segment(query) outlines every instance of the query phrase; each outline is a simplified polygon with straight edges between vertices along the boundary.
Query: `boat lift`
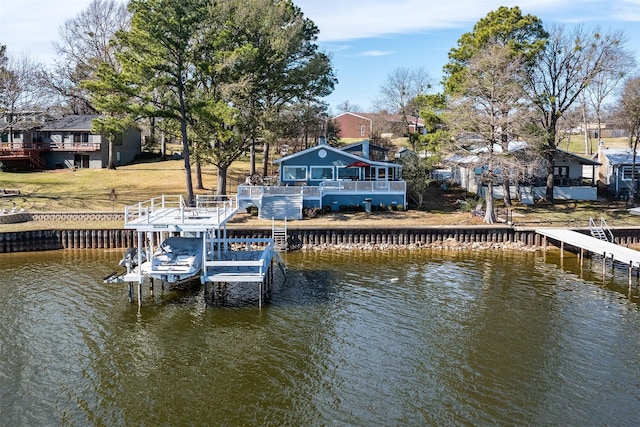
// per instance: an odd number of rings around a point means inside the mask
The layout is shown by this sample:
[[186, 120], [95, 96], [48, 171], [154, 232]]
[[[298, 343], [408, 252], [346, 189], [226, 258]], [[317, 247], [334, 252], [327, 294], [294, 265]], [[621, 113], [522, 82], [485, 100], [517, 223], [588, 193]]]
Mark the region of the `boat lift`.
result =
[[[181, 195], [175, 196], [163, 195], [125, 208], [125, 228], [137, 230], [137, 249], [134, 256], [138, 258], [126, 264], [127, 272], [122, 274], [113, 274], [104, 280], [109, 283], [129, 283], [130, 300], [133, 301], [133, 284], [138, 283], [137, 301], [141, 304], [141, 287], [146, 278], [154, 276], [151, 267], [162, 242], [169, 237], [174, 236], [200, 238], [202, 243], [202, 268], [194, 273], [192, 279], [200, 279], [201, 284], [205, 286], [209, 283], [259, 283], [259, 305], [261, 306], [265, 290], [270, 289], [273, 278], [273, 264], [278, 265], [284, 273], [286, 269], [283, 259], [277, 251], [273, 239], [264, 238], [240, 239], [230, 239], [227, 235], [227, 223], [238, 211], [237, 197], [231, 196], [197, 195], [194, 207], [188, 207]], [[161, 277], [163, 281], [174, 282], [179, 273], [184, 273], [184, 266], [176, 266], [176, 271], [172, 272], [171, 267], [164, 266]]]

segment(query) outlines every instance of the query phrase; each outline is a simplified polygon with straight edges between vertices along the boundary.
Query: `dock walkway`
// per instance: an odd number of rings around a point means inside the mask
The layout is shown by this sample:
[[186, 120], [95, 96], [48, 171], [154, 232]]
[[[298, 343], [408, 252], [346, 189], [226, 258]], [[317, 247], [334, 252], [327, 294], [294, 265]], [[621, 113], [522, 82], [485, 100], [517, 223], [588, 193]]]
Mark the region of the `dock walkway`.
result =
[[534, 230], [539, 234], [547, 238], [559, 241], [561, 244], [561, 250], [564, 250], [565, 244], [603, 256], [603, 258], [608, 259], [625, 264], [631, 268], [640, 268], [640, 251], [633, 250], [604, 240], [598, 239], [588, 235], [566, 229], [552, 228], [542, 228]]

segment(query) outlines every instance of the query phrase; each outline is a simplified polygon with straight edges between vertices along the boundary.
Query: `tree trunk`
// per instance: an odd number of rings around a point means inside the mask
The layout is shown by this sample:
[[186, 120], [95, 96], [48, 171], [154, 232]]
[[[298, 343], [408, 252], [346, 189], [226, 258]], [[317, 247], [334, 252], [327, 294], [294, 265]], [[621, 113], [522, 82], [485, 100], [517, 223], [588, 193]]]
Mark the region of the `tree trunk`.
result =
[[250, 149], [250, 171], [249, 176], [253, 176], [256, 172], [256, 168], [255, 149], [255, 138], [252, 138]]
[[186, 115], [186, 110], [184, 100], [184, 89], [182, 85], [179, 85], [178, 90], [178, 96], [180, 107], [180, 123], [182, 143], [185, 172], [187, 196], [187, 204], [191, 207], [195, 206], [195, 201], [192, 181], [189, 148]]
[[116, 168], [115, 157], [115, 146], [113, 137], [109, 136], [108, 139], [108, 169], [113, 170], [117, 169]]
[[549, 203], [554, 203], [554, 170], [555, 164], [554, 149], [546, 149], [544, 155], [547, 165], [546, 171], [547, 173], [546, 184], [545, 201]]
[[264, 143], [263, 162], [263, 176], [269, 176], [268, 165], [269, 167], [269, 152], [270, 144], [267, 142]]
[[496, 220], [494, 209], [493, 192], [494, 187], [493, 182], [489, 181], [487, 185], [487, 191], [485, 195], [486, 209], [484, 219], [484, 223], [489, 224], [495, 224]]
[[216, 195], [226, 195], [227, 191], [227, 175], [228, 165], [219, 165], [217, 169], [217, 186]]
[[166, 147], [167, 147], [166, 143], [165, 134], [163, 130], [161, 133], [161, 155], [163, 159], [165, 158], [166, 154]]
[[153, 147], [155, 147], [155, 143], [157, 142], [156, 137], [156, 118], [151, 116], [150, 121], [150, 138], [148, 146]]
[[632, 164], [632, 169], [631, 176], [632, 178], [631, 183], [631, 187], [628, 202], [628, 206], [635, 206], [636, 198], [637, 187], [636, 170], [636, 154], [638, 142], [637, 137], [636, 140], [631, 146], [633, 151]]
[[510, 179], [508, 175], [503, 175], [503, 199], [506, 207], [511, 207], [512, 205], [512, 201], [510, 191]]
[[196, 189], [200, 190], [204, 189], [203, 185], [202, 174], [201, 164], [199, 160], [195, 160], [195, 167], [196, 185]]

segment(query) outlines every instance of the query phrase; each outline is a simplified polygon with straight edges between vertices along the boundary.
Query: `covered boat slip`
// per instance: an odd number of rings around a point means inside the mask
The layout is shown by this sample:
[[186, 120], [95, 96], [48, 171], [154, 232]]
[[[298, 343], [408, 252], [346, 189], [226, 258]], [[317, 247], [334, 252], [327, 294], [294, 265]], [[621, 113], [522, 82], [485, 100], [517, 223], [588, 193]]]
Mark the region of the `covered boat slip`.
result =
[[[141, 298], [141, 285], [147, 277], [157, 279], [170, 283], [188, 280], [199, 280], [204, 285], [208, 283], [260, 283], [260, 305], [262, 302], [263, 284], [270, 285], [273, 259], [283, 268], [282, 260], [277, 257], [273, 239], [265, 238], [231, 239], [227, 237], [226, 223], [238, 212], [237, 198], [233, 196], [198, 196], [194, 207], [187, 206], [182, 196], [168, 196], [164, 195], [126, 208], [125, 213], [125, 228], [137, 230], [137, 249], [136, 258], [127, 266], [127, 272], [121, 275], [104, 281], [115, 282], [129, 282], [131, 296], [131, 283], [138, 282], [138, 303]], [[173, 242], [172, 246], [180, 250], [181, 256], [171, 256], [173, 251], [167, 248], [169, 240]], [[190, 254], [183, 253], [194, 241], [197, 248], [193, 247]], [[191, 258], [189, 266], [184, 262]]]
[[212, 259], [205, 261], [202, 276], [202, 282], [262, 282], [271, 264], [274, 254], [274, 247], [272, 239], [228, 239], [227, 241], [231, 248], [244, 247], [244, 250], [229, 250], [214, 253]]

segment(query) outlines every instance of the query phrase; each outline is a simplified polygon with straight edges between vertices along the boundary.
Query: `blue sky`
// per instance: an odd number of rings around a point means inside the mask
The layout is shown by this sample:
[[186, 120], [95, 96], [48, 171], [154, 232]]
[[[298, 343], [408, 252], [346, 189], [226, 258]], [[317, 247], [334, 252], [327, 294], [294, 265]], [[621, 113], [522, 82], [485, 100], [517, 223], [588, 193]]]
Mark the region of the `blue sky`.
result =
[[[429, 0], [293, 0], [320, 29], [319, 46], [331, 55], [339, 83], [327, 100], [333, 107], [344, 101], [359, 105], [363, 111], [370, 111], [387, 76], [396, 68], [425, 67], [436, 85], [441, 79], [443, 66], [447, 61], [447, 55], [462, 34], [472, 30], [474, 24], [488, 13], [502, 6], [519, 6], [524, 13], [538, 16], [547, 27], [554, 24], [598, 26], [603, 30], [623, 30], [628, 37], [627, 48], [640, 59], [640, 0], [524, 0], [519, 2], [486, 0], [445, 0], [437, 2]], [[66, 20], [74, 17], [88, 5], [91, 0], [0, 0], [0, 43], [6, 44], [10, 55], [26, 54], [45, 65], [52, 62], [54, 55], [51, 43], [58, 39], [58, 29]]]

